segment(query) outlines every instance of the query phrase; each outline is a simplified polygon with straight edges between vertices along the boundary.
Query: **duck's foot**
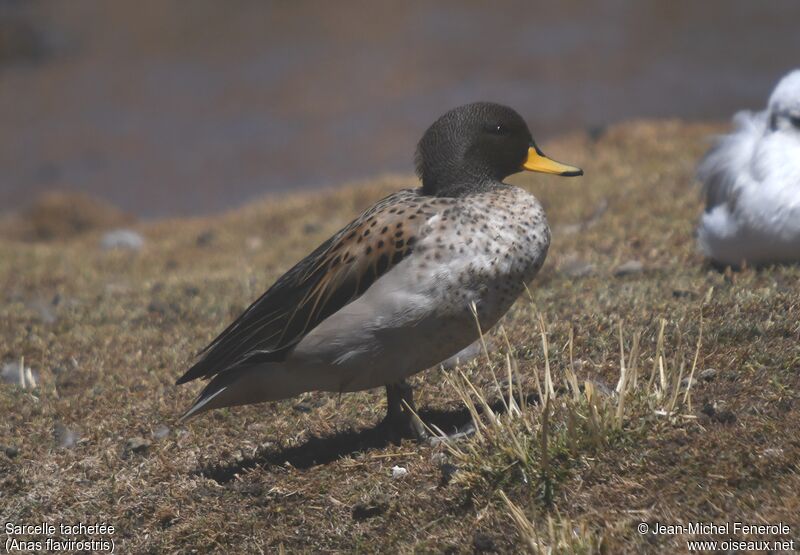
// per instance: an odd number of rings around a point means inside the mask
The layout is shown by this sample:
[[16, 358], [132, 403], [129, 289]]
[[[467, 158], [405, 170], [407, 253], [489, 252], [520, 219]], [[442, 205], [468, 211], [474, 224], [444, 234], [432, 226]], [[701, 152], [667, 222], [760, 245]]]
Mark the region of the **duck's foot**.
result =
[[427, 439], [428, 435], [422, 422], [417, 415], [413, 400], [413, 392], [411, 386], [403, 380], [398, 383], [386, 385], [387, 399], [387, 414], [377, 427], [392, 443], [399, 444], [403, 438], [410, 438], [422, 442]]

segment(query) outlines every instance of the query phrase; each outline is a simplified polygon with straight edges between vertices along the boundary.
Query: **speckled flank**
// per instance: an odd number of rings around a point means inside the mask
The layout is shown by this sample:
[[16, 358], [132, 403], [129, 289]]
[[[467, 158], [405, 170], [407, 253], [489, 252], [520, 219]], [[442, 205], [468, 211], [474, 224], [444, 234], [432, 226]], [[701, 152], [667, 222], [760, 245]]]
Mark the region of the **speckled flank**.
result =
[[469, 306], [474, 302], [482, 329], [488, 330], [505, 314], [542, 266], [550, 244], [550, 230], [542, 208], [534, 196], [519, 188], [498, 184], [492, 190], [455, 199], [433, 199], [428, 202], [441, 209], [420, 230], [421, 239], [413, 256], [407, 262], [406, 272], [415, 275], [422, 294], [432, 301], [430, 318], [440, 321], [438, 328], [425, 338], [419, 338], [420, 356], [412, 373], [438, 363], [478, 338], [477, 328]]

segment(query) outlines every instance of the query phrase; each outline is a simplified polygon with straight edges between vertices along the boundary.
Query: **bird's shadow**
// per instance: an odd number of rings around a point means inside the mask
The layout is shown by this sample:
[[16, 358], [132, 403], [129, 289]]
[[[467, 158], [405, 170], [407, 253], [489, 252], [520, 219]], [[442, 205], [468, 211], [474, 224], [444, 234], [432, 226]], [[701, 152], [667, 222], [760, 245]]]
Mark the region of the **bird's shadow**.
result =
[[[243, 458], [231, 463], [225, 462], [202, 466], [195, 473], [212, 479], [221, 484], [228, 483], [241, 473], [254, 468], [266, 468], [288, 464], [299, 469], [306, 469], [330, 463], [343, 457], [363, 452], [385, 448], [392, 443], [381, 426], [376, 426], [368, 429], [343, 431], [330, 436], [322, 437], [313, 436], [296, 446], [275, 449], [267, 448], [258, 451], [252, 456]], [[467, 430], [472, 425], [472, 419], [466, 407], [452, 410], [424, 409], [418, 412], [420, 417], [431, 428], [440, 430], [447, 434], [455, 434]], [[499, 398], [489, 405], [495, 413], [502, 413], [505, 409], [505, 403]], [[538, 396], [533, 394], [528, 396], [527, 403], [538, 403]]]

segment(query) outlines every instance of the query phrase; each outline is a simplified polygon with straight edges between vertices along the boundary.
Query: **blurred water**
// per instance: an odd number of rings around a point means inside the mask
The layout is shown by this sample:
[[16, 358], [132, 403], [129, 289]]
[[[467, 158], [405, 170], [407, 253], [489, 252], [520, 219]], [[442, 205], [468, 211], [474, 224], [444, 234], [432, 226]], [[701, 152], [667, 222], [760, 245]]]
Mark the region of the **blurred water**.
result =
[[[130, 211], [147, 217], [205, 213], [235, 206], [266, 192], [327, 186], [388, 171], [410, 172], [414, 146], [421, 133], [440, 113], [463, 102], [484, 99], [508, 103], [526, 116], [536, 137], [638, 117], [727, 118], [738, 108], [762, 108], [772, 86], [783, 73], [800, 65], [800, 1], [692, 0], [524, 2], [287, 2], [187, 0], [140, 0], [132, 3], [97, 0], [0, 0], [0, 206], [11, 211], [46, 189], [77, 189], [101, 196]], [[21, 35], [24, 47], [4, 57], [3, 51]]]

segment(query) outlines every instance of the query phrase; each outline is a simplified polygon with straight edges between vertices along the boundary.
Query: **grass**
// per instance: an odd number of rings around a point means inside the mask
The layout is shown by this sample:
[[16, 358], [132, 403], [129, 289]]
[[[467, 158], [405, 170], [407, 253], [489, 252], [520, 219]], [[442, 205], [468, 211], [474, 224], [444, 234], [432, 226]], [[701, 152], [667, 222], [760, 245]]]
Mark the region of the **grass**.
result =
[[[501, 392], [501, 411], [493, 410], [490, 395], [476, 387], [462, 369], [445, 377], [469, 411], [475, 429], [473, 438], [453, 440], [436, 429], [437, 435], [461, 469], [459, 482], [472, 496], [483, 496], [487, 503], [492, 493], [497, 491], [518, 529], [521, 542], [534, 552], [600, 552], [603, 540], [584, 522], [575, 528], [568, 517], [562, 517], [556, 501], [560, 486], [591, 465], [597, 456], [634, 447], [645, 438], [653, 414], [675, 423], [696, 418], [691, 409], [690, 394], [700, 349], [699, 338], [689, 378], [683, 379], [685, 358], [679, 352], [670, 358], [665, 349], [665, 320], [660, 320], [649, 377], [640, 374], [639, 360], [646, 357], [639, 351], [642, 332], [633, 333], [630, 350], [626, 353], [622, 322], [619, 326], [619, 378], [616, 388], [603, 391], [589, 378], [580, 385], [574, 369], [572, 329], [565, 349], [569, 354], [564, 367], [552, 372], [546, 326], [540, 316], [544, 371], [533, 369], [530, 380], [535, 387], [534, 395], [528, 395], [516, 360], [505, 353], [505, 382], [501, 385], [497, 378], [498, 369], [484, 347], [485, 363], [494, 384], [493, 392]], [[542, 530], [527, 518], [524, 511], [509, 498], [503, 488], [513, 488], [518, 497], [529, 501], [545, 526]], [[553, 375], [561, 376], [563, 383], [555, 388]], [[508, 351], [512, 350], [510, 343], [506, 341]]]
[[[273, 404], [219, 411], [178, 426], [177, 419], [199, 388], [173, 386], [197, 350], [299, 258], [384, 193], [414, 183], [410, 177], [390, 177], [319, 193], [268, 198], [216, 217], [146, 222], [132, 226], [147, 239], [141, 252], [100, 250], [100, 231], [84, 231], [67, 239], [33, 240], [24, 225], [9, 217], [0, 223], [0, 361], [31, 369], [0, 385], [0, 521], [110, 524], [119, 550], [139, 553], [229, 551], [508, 552], [686, 551], [685, 536], [637, 534], [638, 522], [685, 523], [699, 521], [789, 524], [794, 535], [800, 528], [799, 438], [792, 432], [800, 423], [800, 268], [786, 266], [721, 273], [707, 266], [695, 250], [693, 228], [702, 208], [692, 181], [693, 168], [718, 126], [667, 121], [631, 123], [613, 127], [597, 140], [576, 133], [545, 145], [552, 156], [583, 166], [585, 178], [570, 180], [517, 175], [512, 181], [535, 192], [544, 205], [555, 236], [547, 262], [529, 291], [489, 335], [483, 356], [454, 370], [430, 369], [413, 379], [422, 420], [447, 433], [475, 425], [475, 435], [432, 445], [388, 444], [371, 431], [386, 409], [381, 391], [339, 395], [312, 393]], [[390, 477], [395, 464], [409, 470], [403, 478]]]

